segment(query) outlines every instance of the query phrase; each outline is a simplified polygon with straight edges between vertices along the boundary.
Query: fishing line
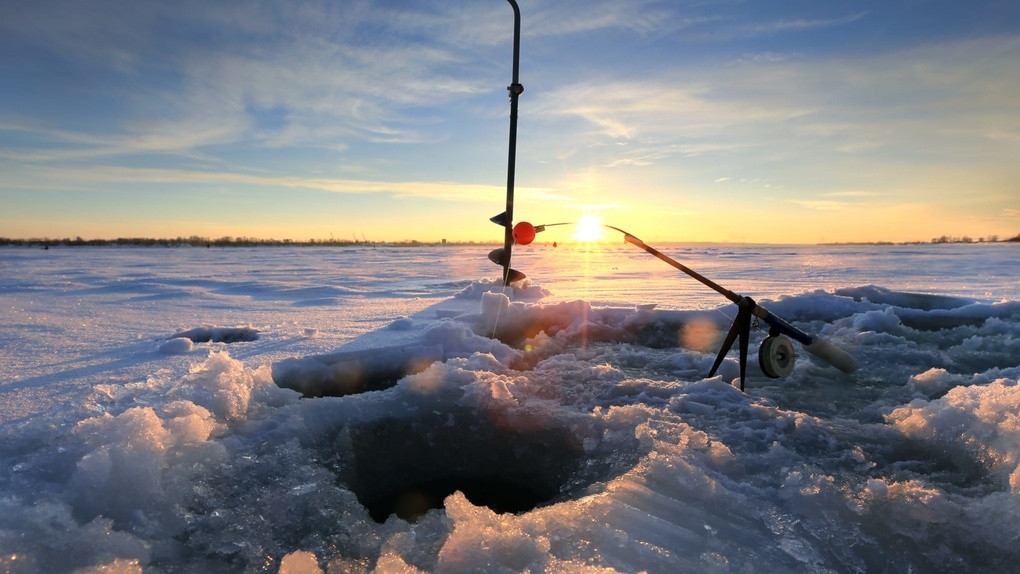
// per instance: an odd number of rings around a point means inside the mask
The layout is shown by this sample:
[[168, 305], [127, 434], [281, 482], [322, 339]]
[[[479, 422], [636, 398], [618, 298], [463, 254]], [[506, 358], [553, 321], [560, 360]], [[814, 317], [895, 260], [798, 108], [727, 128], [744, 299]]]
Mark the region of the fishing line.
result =
[[[503, 307], [503, 300], [500, 300], [500, 303], [496, 312], [495, 320], [494, 320], [492, 333], [490, 337], [493, 341], [490, 345], [490, 355], [491, 353], [493, 344], [496, 339], [496, 335]], [[501, 295], [509, 301], [509, 298], [506, 294], [506, 290], [510, 287], [505, 282], [502, 288]]]
[[[602, 223], [603, 227], [622, 233], [626, 242], [636, 246], [715, 291], [737, 305], [738, 309], [708, 377], [714, 376], [734, 343], [738, 344], [740, 375], [740, 390], [744, 389], [750, 332], [752, 328], [760, 329], [759, 319], [769, 325], [769, 334], [761, 344], [759, 351], [759, 363], [764, 373], [771, 378], [785, 376], [792, 372], [794, 357], [792, 340], [796, 340], [810, 353], [846, 373], [853, 373], [858, 367], [857, 359], [817, 335], [804, 332], [780, 317], [769, 312], [749, 297], [735, 293], [668, 256], [623, 229]], [[554, 224], [534, 226], [526, 222], [521, 222], [512, 228], [516, 238], [519, 227], [525, 231], [521, 233], [524, 245], [534, 240], [534, 234]], [[493, 261], [504, 262], [509, 266], [508, 261], [494, 257], [497, 252], [500, 257], [507, 255], [501, 250], [497, 250], [489, 254]], [[525, 274], [515, 271], [517, 277], [523, 278]]]

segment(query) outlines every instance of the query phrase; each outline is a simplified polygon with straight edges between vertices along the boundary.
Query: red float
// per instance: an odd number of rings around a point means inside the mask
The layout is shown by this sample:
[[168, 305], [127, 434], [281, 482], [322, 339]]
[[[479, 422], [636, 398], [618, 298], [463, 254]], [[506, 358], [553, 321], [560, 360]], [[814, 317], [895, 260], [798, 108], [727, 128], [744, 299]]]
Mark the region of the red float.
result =
[[522, 245], [527, 245], [533, 242], [536, 235], [535, 227], [530, 223], [522, 221], [516, 224], [513, 228], [512, 233], [515, 243]]

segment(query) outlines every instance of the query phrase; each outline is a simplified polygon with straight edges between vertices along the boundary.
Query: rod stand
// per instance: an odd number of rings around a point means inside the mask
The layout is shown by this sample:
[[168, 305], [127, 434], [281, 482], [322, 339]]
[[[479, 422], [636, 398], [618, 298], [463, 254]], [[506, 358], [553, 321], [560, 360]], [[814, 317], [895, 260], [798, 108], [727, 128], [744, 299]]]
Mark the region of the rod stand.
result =
[[749, 297], [744, 296], [737, 301], [738, 311], [708, 376], [713, 377], [735, 341], [739, 340], [740, 388], [743, 392], [745, 385], [747, 356], [751, 327], [757, 305], [755, 301]]

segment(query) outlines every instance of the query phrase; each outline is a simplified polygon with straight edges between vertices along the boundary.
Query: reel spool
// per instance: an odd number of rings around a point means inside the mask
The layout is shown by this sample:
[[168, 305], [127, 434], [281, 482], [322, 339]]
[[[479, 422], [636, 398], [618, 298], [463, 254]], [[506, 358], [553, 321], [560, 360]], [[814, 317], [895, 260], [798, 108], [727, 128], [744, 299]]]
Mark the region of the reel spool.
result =
[[780, 378], [788, 376], [793, 371], [796, 355], [792, 340], [784, 335], [770, 335], [763, 340], [759, 349], [759, 364], [765, 375], [771, 378]]

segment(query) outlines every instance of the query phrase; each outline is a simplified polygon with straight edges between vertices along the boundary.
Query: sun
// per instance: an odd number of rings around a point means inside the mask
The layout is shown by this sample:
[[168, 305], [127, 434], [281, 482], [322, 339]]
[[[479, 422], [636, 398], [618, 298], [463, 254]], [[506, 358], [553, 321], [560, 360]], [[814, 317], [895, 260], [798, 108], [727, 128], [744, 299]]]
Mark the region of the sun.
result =
[[601, 220], [597, 215], [586, 213], [580, 217], [576, 224], [576, 229], [573, 238], [577, 241], [586, 242], [602, 241], [604, 228], [602, 227]]

